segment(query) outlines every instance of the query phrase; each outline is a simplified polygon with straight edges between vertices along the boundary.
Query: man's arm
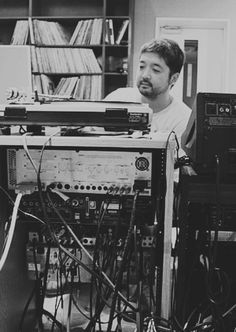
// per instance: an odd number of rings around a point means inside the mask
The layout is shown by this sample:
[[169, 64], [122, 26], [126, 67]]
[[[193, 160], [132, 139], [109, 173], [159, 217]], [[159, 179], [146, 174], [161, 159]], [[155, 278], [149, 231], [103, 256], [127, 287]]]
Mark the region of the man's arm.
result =
[[132, 102], [141, 103], [141, 96], [137, 88], [128, 87], [126, 88], [119, 88], [116, 90], [107, 95], [103, 100], [106, 101], [128, 102]]

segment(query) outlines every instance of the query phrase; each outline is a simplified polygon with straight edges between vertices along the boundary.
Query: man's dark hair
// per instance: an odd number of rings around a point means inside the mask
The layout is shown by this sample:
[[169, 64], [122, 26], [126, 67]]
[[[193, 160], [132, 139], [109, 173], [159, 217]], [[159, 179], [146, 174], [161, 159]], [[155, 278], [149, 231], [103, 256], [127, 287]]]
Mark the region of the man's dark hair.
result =
[[182, 50], [179, 46], [175, 41], [169, 39], [165, 39], [157, 40], [154, 39], [149, 42], [145, 43], [141, 48], [140, 53], [140, 55], [147, 52], [155, 53], [165, 60], [164, 61], [169, 68], [170, 70], [170, 76], [174, 74], [175, 73], [180, 73], [181, 70], [183, 65], [185, 56]]

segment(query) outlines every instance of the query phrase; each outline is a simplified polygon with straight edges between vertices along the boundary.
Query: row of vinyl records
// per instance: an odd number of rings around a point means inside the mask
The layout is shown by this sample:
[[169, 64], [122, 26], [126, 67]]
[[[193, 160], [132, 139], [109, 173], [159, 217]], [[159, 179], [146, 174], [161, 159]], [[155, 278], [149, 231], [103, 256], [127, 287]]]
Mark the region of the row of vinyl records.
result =
[[100, 65], [92, 49], [88, 48], [42, 48], [31, 45], [31, 52], [32, 70], [33, 72], [50, 73], [78, 73], [83, 74], [90, 73], [101, 74], [102, 72]]
[[[79, 20], [71, 36], [64, 26], [58, 22], [33, 19], [29, 18], [28, 20], [17, 20], [11, 40], [11, 44], [16, 45], [30, 44], [43, 45], [98, 45], [102, 42], [103, 19], [99, 18]], [[129, 23], [129, 19], [121, 20], [120, 25], [115, 36], [113, 20], [111, 19], [105, 19], [105, 42], [109, 44], [120, 44], [127, 30]]]
[[34, 75], [32, 77], [34, 90], [37, 90], [38, 93], [48, 95], [57, 96], [69, 99], [84, 100], [101, 100], [102, 97], [101, 92], [101, 88], [102, 82], [101, 75], [78, 76], [66, 77], [61, 77], [61, 78], [56, 86], [53, 81], [50, 77], [44, 74]]

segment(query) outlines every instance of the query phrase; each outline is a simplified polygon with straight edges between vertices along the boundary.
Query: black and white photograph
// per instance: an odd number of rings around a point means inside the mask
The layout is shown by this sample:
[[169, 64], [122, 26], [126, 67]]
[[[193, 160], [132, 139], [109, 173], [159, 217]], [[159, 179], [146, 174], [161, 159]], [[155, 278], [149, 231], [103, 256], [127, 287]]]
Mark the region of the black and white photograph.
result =
[[0, 332], [236, 332], [236, 53], [236, 0], [0, 0]]

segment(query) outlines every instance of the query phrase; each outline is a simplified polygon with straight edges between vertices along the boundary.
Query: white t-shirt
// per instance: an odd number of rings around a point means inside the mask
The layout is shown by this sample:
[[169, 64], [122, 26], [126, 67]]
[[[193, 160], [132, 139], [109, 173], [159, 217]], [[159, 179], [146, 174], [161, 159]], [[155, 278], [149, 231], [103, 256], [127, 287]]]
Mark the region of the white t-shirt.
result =
[[[178, 139], [180, 146], [181, 144], [181, 137], [185, 130], [191, 114], [191, 109], [184, 103], [173, 98], [171, 103], [164, 109], [159, 112], [153, 114], [151, 126], [151, 133], [160, 132], [170, 132], [174, 131]], [[104, 99], [105, 101], [134, 102], [142, 103], [142, 96], [137, 88], [128, 87], [130, 88], [120, 88], [111, 93]]]
[[[186, 104], [181, 101], [177, 101], [173, 96], [171, 103], [164, 109], [159, 112], [154, 112], [151, 123], [151, 132], [154, 136], [156, 132], [165, 132], [169, 133], [174, 132], [178, 141], [180, 149], [178, 151], [178, 156], [180, 157], [186, 154], [181, 146], [181, 138], [186, 128], [191, 114], [191, 110]], [[142, 103], [142, 96], [137, 87], [135, 88], [130, 87], [126, 88], [120, 88], [114, 91], [105, 97], [104, 101], [135, 102]], [[174, 181], [177, 182], [179, 181], [179, 169], [176, 169], [174, 173]]]

